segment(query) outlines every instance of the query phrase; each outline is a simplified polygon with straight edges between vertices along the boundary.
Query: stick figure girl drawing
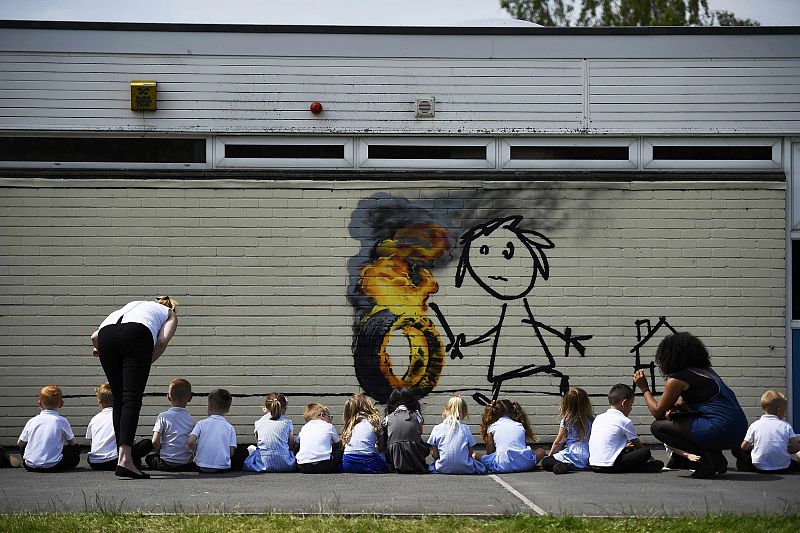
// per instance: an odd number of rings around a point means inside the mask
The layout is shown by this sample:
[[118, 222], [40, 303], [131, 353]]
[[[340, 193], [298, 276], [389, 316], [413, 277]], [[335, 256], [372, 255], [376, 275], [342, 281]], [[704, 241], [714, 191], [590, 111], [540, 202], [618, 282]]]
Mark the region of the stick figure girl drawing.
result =
[[[519, 228], [523, 216], [511, 216], [492, 220], [472, 228], [461, 237], [462, 252], [456, 273], [455, 286], [461, 287], [467, 275], [489, 294], [502, 302], [497, 321], [494, 326], [480, 336], [468, 340], [463, 332], [455, 335], [437, 304], [430, 304], [450, 342], [446, 346], [451, 358], [464, 358], [460, 348], [487, 343], [492, 343], [487, 379], [492, 385], [492, 399], [476, 392], [473, 396], [478, 403], [485, 404], [498, 399], [502, 385], [506, 380], [544, 373], [560, 378], [559, 392], [563, 395], [569, 388], [569, 377], [558, 370], [547, 339], [553, 339], [559, 347], [563, 343], [564, 356], [568, 356], [573, 348], [583, 357], [585, 350], [582, 342], [591, 339], [591, 335], [575, 336], [569, 326], [562, 331], [537, 321], [527, 297], [534, 287], [538, 277], [548, 279], [549, 267], [545, 250], [553, 248], [555, 244], [539, 232]], [[535, 347], [530, 356], [531, 363], [495, 375], [496, 357], [502, 354], [499, 349], [504, 329], [504, 322], [510, 301], [520, 301], [524, 309], [522, 323], [530, 328], [541, 350]], [[519, 284], [520, 279], [528, 281]]]

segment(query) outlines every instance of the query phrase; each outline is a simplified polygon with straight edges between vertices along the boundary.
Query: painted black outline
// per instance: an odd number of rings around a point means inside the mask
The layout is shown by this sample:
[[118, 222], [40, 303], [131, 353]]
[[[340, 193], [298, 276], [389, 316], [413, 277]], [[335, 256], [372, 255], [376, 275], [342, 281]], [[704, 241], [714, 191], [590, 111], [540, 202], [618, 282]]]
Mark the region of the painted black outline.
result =
[[[649, 369], [650, 377], [650, 389], [654, 395], [658, 393], [656, 386], [655, 375], [655, 362], [651, 360], [648, 364], [641, 363], [641, 348], [650, 341], [657, 332], [663, 327], [668, 328], [673, 335], [678, 332], [668, 322], [665, 316], [661, 316], [655, 326], [651, 326], [651, 319], [640, 319], [635, 321], [637, 332], [637, 343], [630, 351], [630, 353], [635, 353], [634, 372], [643, 369]], [[647, 332], [643, 337], [642, 333], [642, 326], [646, 326]], [[634, 387], [635, 392], [638, 387]]]
[[[556, 361], [543, 335], [543, 331], [554, 335], [564, 342], [564, 356], [568, 357], [573, 347], [581, 357], [585, 356], [585, 348], [581, 342], [591, 339], [592, 335], [573, 335], [571, 327], [566, 327], [563, 332], [537, 320], [529, 302], [527, 296], [533, 289], [539, 275], [546, 280], [549, 276], [549, 264], [544, 250], [555, 247], [553, 242], [538, 232], [522, 229], [518, 227], [524, 217], [518, 215], [493, 219], [470, 229], [461, 238], [462, 252], [456, 274], [456, 286], [460, 288], [467, 273], [488, 293], [499, 300], [503, 301], [497, 323], [482, 335], [468, 340], [463, 333], [454, 334], [439, 306], [432, 302], [427, 305], [434, 311], [449, 341], [445, 348], [450, 354], [451, 359], [462, 358], [461, 348], [492, 342], [492, 351], [487, 372], [487, 379], [492, 385], [491, 399], [476, 391], [472, 396], [478, 404], [485, 405], [498, 398], [503, 384], [506, 380], [544, 373], [560, 378], [559, 392], [563, 396], [569, 388], [569, 377], [556, 369]], [[479, 237], [486, 236], [501, 228], [511, 231], [531, 254], [534, 261], [534, 266], [528, 287], [515, 295], [501, 294], [490, 286], [476, 274], [470, 263], [470, 252], [472, 242]], [[549, 362], [543, 365], [529, 364], [495, 376], [494, 371], [497, 354], [497, 347], [508, 305], [507, 300], [522, 300], [527, 316], [522, 322], [531, 326]]]

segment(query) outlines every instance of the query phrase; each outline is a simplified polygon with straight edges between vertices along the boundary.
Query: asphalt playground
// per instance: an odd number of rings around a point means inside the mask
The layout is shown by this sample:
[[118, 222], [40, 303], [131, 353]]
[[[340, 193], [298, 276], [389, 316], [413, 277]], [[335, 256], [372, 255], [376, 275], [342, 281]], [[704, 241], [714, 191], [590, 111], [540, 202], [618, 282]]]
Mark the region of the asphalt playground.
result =
[[[84, 454], [78, 470], [57, 474], [36, 474], [17, 468], [0, 469], [0, 513], [120, 512], [165, 513], [274, 513], [413, 516], [450, 515], [492, 516], [522, 513], [584, 516], [701, 515], [726, 513], [747, 514], [800, 514], [800, 474], [770, 475], [740, 472], [731, 467], [726, 474], [710, 480], [693, 479], [683, 470], [663, 471], [656, 474], [631, 474], [615, 475], [580, 472], [557, 476], [543, 471], [514, 474], [475, 476], [415, 475], [386, 474], [382, 475], [334, 474], [329, 475], [228, 473], [224, 474], [168, 473], [152, 472], [149, 480], [118, 479], [110, 472], [96, 472], [87, 467]], [[662, 452], [653, 451], [657, 459]]]

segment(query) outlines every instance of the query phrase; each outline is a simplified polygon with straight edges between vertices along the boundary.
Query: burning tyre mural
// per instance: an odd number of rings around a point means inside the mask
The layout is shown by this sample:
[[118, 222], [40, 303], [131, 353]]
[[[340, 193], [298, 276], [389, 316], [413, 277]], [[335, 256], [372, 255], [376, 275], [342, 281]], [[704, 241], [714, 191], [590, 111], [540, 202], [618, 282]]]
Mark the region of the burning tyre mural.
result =
[[[407, 386], [417, 397], [424, 397], [436, 386], [444, 366], [445, 348], [438, 332], [427, 314], [427, 298], [438, 290], [438, 284], [427, 267], [450, 249], [448, 230], [432, 223], [418, 223], [396, 229], [389, 238], [378, 243], [373, 252], [373, 260], [360, 269], [357, 291], [372, 301], [373, 307], [359, 321], [353, 345], [354, 364], [357, 378], [364, 391], [379, 402], [385, 402], [393, 389]], [[404, 362], [389, 352], [397, 349], [408, 350], [403, 354]]]

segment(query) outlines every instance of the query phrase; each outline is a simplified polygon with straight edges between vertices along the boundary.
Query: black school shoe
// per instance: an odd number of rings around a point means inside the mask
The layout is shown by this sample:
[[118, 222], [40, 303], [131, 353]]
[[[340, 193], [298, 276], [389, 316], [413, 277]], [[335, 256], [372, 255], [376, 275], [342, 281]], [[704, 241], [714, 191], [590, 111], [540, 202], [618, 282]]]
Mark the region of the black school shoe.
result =
[[714, 468], [716, 474], [724, 474], [727, 472], [728, 462], [721, 451], [717, 450], [709, 452]]
[[664, 466], [663, 462], [659, 460], [652, 460], [645, 462], [640, 471], [646, 473], [654, 473], [661, 472]]
[[118, 465], [115, 469], [115, 476], [120, 477], [135, 479], [150, 479], [150, 475], [146, 473], [138, 473], [130, 470], [124, 467]]
[[716, 474], [716, 466], [709, 453], [703, 453], [701, 456], [701, 460], [697, 463], [696, 468], [691, 474], [691, 477], [697, 479], [708, 479], [713, 478]]

